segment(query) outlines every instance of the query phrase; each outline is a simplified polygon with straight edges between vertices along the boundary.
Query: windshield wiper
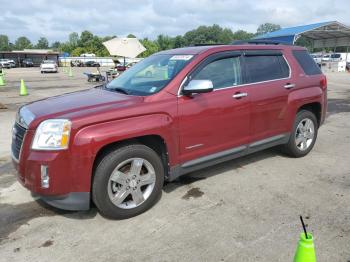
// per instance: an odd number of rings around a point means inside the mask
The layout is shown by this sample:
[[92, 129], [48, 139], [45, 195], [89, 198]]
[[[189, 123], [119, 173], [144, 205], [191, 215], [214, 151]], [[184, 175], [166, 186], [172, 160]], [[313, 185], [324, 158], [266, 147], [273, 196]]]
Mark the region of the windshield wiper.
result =
[[130, 94], [124, 89], [119, 87], [110, 87], [106, 85], [104, 85], [104, 88], [110, 90], [114, 91], [128, 95]]

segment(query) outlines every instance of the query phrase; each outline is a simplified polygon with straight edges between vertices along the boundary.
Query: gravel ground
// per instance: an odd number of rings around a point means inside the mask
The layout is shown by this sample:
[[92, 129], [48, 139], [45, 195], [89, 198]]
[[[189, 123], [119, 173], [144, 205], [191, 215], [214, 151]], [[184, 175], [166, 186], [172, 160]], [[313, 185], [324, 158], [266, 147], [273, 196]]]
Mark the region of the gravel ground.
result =
[[[15, 179], [9, 152], [12, 126], [16, 109], [23, 103], [81, 89], [90, 88], [94, 84], [88, 84], [82, 72], [94, 69], [74, 69], [74, 77], [70, 78], [64, 73], [41, 75], [37, 68], [7, 70], [7, 87], [0, 87], [0, 103], [8, 109], [0, 109], [1, 138], [0, 143], [0, 261], [97, 261], [212, 261], [292, 261], [301, 229], [299, 215], [303, 215], [310, 231], [314, 234], [316, 250], [318, 261], [350, 261], [350, 161], [350, 74], [336, 73], [328, 74], [329, 96], [328, 118], [319, 131], [319, 137], [314, 149], [308, 156], [298, 159], [289, 158], [274, 148], [192, 173], [164, 187], [162, 197], [155, 207], [140, 216], [126, 220], [116, 221], [105, 219], [93, 208], [86, 212], [67, 212], [50, 207], [31, 197], [27, 190], [21, 187]], [[18, 97], [20, 78], [25, 79], [30, 96]]]

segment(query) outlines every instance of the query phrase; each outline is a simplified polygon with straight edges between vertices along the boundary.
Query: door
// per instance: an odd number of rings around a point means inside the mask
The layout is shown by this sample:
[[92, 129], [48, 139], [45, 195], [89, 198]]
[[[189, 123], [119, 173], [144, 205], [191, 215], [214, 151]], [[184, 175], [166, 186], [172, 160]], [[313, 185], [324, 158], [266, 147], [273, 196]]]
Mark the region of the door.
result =
[[251, 101], [251, 134], [252, 142], [275, 136], [287, 132], [287, 118], [288, 96], [290, 89], [294, 87], [295, 83], [291, 82], [290, 74], [291, 74], [289, 66], [281, 51], [270, 50], [261, 50], [257, 51], [247, 51], [244, 55], [244, 71], [247, 87], [248, 87]]
[[189, 75], [187, 80], [184, 85], [185, 87], [192, 80], [208, 80], [212, 81], [214, 90], [208, 93], [194, 94], [190, 96], [180, 95], [178, 98], [180, 159], [181, 163], [204, 156], [236, 147], [240, 145], [248, 143], [249, 139], [250, 109], [250, 98], [246, 87], [241, 87], [242, 82], [240, 53], [226, 52], [213, 55], [209, 57], [203, 62]]

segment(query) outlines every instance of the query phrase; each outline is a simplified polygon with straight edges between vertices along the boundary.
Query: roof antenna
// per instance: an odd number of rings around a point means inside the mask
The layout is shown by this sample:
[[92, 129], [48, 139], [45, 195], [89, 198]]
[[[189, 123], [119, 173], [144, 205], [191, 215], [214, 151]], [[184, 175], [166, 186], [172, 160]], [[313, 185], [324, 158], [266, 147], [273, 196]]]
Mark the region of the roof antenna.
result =
[[306, 229], [302, 216], [300, 214], [300, 218], [303, 228], [305, 234], [305, 238], [308, 239], [308, 237]]

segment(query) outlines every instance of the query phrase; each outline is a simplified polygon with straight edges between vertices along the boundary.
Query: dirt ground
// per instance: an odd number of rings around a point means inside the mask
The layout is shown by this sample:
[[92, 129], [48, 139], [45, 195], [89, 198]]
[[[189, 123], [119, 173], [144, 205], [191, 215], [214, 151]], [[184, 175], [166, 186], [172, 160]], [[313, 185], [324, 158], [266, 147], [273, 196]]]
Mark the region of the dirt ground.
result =
[[[95, 208], [85, 212], [72, 212], [55, 209], [32, 197], [15, 179], [10, 157], [11, 130], [17, 108], [27, 102], [92, 87], [82, 72], [95, 69], [74, 68], [72, 79], [62, 72], [56, 74], [41, 74], [37, 68], [6, 70], [6, 87], [0, 87], [0, 103], [4, 109], [0, 110], [0, 261], [112, 261], [292, 261], [301, 229], [299, 215], [303, 215], [310, 231], [314, 234], [315, 244], [318, 261], [350, 261], [350, 93], [350, 73], [328, 73], [329, 99], [328, 115], [324, 126], [320, 128], [317, 142], [312, 152], [304, 158], [294, 159], [281, 154], [277, 149], [271, 149], [195, 172], [183, 177], [176, 182], [165, 185], [161, 199], [151, 210], [137, 217], [120, 221], [109, 220], [101, 217]], [[18, 96], [21, 77], [26, 81], [29, 95], [25, 97]]]

